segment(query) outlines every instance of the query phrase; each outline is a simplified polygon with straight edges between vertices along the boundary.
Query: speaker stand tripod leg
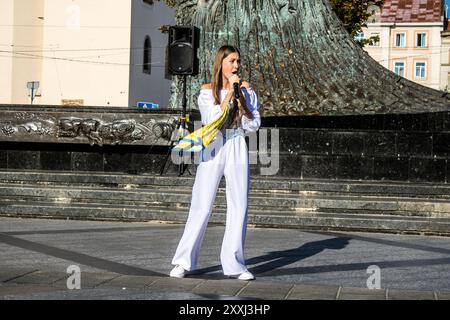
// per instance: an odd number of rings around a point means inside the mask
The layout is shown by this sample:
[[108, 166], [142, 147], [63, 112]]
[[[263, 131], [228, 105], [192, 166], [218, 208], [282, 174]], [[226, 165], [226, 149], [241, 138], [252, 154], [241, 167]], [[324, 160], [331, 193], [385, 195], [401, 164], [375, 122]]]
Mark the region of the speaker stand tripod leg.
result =
[[184, 174], [185, 164], [184, 165], [183, 151], [180, 151], [179, 155], [181, 163], [180, 161], [180, 163], [178, 167], [178, 176], [182, 176]]
[[168, 149], [168, 151], [163, 162], [162, 166], [160, 170], [160, 175], [162, 176], [164, 174], [165, 168], [166, 166], [171, 153], [172, 147], [173, 149], [174, 141], [172, 141]]
[[[179, 119], [177, 125], [175, 129], [177, 139], [176, 140], [172, 139], [171, 143], [160, 171], [160, 175], [163, 175], [174, 146], [176, 142], [179, 142], [180, 138], [181, 140], [183, 134], [185, 133], [187, 129], [186, 120], [186, 115], [185, 115]], [[180, 161], [178, 169], [178, 176], [181, 176], [185, 173], [186, 169], [191, 176], [193, 174], [188, 170], [188, 165], [184, 163], [184, 160], [183, 151], [180, 151], [179, 154]], [[180, 134], [181, 128], [183, 133], [181, 136]]]

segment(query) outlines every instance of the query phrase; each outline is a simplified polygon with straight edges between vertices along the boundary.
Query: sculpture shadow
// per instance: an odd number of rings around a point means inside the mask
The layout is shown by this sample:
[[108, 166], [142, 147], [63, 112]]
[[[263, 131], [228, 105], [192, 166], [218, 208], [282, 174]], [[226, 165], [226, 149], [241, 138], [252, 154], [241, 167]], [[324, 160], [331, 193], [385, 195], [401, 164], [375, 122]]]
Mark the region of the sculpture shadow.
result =
[[[350, 237], [337, 237], [329, 239], [311, 242], [304, 244], [297, 248], [280, 251], [272, 251], [264, 255], [247, 259], [246, 262], [249, 270], [256, 275], [261, 275], [300, 261], [318, 254], [325, 250], [340, 250], [346, 247], [351, 239]], [[202, 275], [216, 271], [222, 270], [220, 265], [209, 267], [196, 270], [193, 274], [198, 275], [202, 274]], [[257, 266], [250, 267], [255, 264]]]

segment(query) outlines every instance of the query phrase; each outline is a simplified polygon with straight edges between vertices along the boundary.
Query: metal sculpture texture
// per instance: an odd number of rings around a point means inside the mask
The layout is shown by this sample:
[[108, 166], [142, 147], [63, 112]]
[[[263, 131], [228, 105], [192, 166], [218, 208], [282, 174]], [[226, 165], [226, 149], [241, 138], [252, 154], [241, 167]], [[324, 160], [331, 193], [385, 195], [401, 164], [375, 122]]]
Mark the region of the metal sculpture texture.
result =
[[[242, 52], [243, 68], [243, 78], [248, 79], [252, 84], [262, 100], [262, 114], [266, 116], [341, 115], [400, 113], [417, 113], [450, 110], [450, 98], [447, 93], [431, 89], [406, 80], [383, 67], [358, 46], [344, 28], [341, 22], [335, 14], [328, 0], [179, 0], [169, 2], [177, 8], [177, 25], [195, 25], [201, 29], [200, 47], [198, 52], [200, 73], [198, 77], [188, 77], [188, 87], [189, 105], [195, 108], [195, 99], [201, 84], [210, 81], [211, 65], [216, 49], [225, 44], [233, 44], [239, 46]], [[171, 104], [173, 108], [179, 107], [182, 95], [180, 79], [175, 78], [173, 83]]]

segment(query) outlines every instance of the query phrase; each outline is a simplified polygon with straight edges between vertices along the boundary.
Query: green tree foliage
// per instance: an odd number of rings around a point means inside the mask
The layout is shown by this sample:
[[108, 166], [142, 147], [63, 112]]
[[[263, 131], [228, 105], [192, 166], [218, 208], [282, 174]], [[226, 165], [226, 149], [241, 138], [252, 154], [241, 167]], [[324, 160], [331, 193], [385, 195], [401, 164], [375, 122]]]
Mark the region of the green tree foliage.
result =
[[[377, 11], [379, 12], [385, 0], [330, 0], [334, 10], [339, 18], [343, 22], [346, 29], [354, 38], [357, 33], [361, 31], [363, 27], [367, 26], [367, 22]], [[379, 40], [379, 37], [372, 37], [361, 41], [356, 41], [362, 46]]]

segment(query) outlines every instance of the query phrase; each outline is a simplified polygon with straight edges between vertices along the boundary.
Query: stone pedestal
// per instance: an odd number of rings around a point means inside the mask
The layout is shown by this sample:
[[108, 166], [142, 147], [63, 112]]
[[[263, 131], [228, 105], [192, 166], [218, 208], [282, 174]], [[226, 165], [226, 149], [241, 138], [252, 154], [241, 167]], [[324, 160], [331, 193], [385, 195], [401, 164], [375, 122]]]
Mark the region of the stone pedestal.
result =
[[[272, 118], [263, 119], [263, 128], [269, 131], [278, 130], [280, 146], [276, 149], [279, 157], [279, 169], [275, 176], [305, 179], [358, 180], [375, 180], [447, 183], [450, 179], [449, 161], [450, 155], [450, 112], [392, 115], [317, 117], [312, 116]], [[157, 174], [164, 163], [170, 143], [170, 134], [176, 125], [179, 112], [172, 110], [103, 110], [95, 109], [83, 110], [35, 108], [1, 108], [0, 135], [0, 169], [117, 172]], [[259, 162], [251, 166], [252, 174], [260, 176], [263, 165]], [[168, 174], [175, 174], [178, 168], [169, 159]], [[191, 120], [199, 120], [199, 112], [191, 112]], [[191, 172], [195, 174], [195, 165], [190, 165]]]

